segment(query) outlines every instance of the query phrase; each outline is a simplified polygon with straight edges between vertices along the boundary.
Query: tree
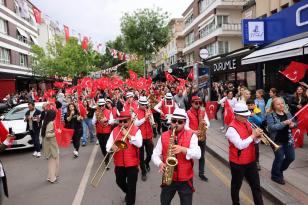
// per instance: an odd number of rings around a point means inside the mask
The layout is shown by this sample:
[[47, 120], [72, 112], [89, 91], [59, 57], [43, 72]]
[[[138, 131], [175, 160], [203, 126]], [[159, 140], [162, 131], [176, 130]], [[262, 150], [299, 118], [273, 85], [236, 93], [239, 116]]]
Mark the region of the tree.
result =
[[59, 36], [56, 36], [54, 41], [47, 43], [47, 51], [45, 51], [40, 47], [36, 45], [33, 45], [31, 51], [34, 53], [32, 66], [35, 73], [44, 76], [57, 76], [68, 77], [66, 76], [74, 77], [88, 74], [89, 72], [98, 70], [102, 63], [101, 55], [96, 52], [92, 50], [92, 46], [90, 45], [88, 50], [84, 51], [78, 43], [78, 39], [71, 37], [69, 41], [65, 43], [63, 38]]
[[167, 22], [169, 17], [167, 12], [162, 12], [162, 10], [158, 8], [156, 9], [147, 9], [137, 10], [133, 14], [125, 13], [121, 20], [121, 31], [127, 48], [129, 52], [135, 53], [143, 58], [145, 61], [150, 59], [152, 54], [157, 52], [157, 51], [168, 44], [170, 37], [170, 31]]

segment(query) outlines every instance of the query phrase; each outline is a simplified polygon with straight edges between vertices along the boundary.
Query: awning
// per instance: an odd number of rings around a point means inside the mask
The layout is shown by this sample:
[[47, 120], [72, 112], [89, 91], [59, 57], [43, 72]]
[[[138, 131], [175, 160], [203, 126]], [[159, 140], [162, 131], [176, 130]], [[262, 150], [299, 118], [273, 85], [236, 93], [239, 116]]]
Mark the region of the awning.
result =
[[32, 40], [35, 45], [39, 45], [37, 39], [31, 35], [30, 36]]
[[[283, 43], [276, 45], [270, 45], [262, 49], [256, 51], [250, 54], [242, 59], [242, 64], [250, 64], [269, 61], [280, 59], [288, 58], [289, 57], [298, 56], [306, 54], [308, 54], [308, 49], [304, 49], [304, 46], [308, 45], [308, 37], [284, 43]], [[306, 52], [303, 51], [306, 50]]]
[[20, 35], [25, 36], [23, 37], [29, 38], [29, 35], [23, 30], [17, 27], [17, 29]]

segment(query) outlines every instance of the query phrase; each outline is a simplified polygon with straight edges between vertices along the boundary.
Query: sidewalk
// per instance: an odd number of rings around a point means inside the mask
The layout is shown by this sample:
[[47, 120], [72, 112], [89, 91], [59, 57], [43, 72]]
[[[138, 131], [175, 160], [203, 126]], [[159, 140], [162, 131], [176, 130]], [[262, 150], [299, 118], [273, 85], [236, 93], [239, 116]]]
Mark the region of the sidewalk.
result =
[[[296, 148], [296, 159], [284, 173], [286, 184], [284, 185], [280, 185], [270, 180], [270, 172], [274, 156], [273, 152], [270, 147], [260, 144], [260, 164], [262, 168], [260, 172], [261, 188], [262, 186], [263, 193], [272, 198], [278, 204], [286, 204], [290, 205], [301, 204], [308, 204], [308, 138], [306, 135], [303, 148]], [[228, 142], [223, 133], [220, 129], [221, 125], [221, 122], [217, 120], [212, 120], [210, 129], [207, 132], [207, 150], [212, 154], [217, 157], [227, 165], [228, 165]]]

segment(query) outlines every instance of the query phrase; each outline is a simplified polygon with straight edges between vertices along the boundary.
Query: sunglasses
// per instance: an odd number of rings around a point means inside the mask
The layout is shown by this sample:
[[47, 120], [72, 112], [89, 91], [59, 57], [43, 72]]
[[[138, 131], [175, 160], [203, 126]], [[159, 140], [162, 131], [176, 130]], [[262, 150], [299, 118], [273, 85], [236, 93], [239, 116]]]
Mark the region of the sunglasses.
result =
[[173, 124], [178, 123], [180, 125], [182, 125], [184, 122], [184, 120], [178, 119], [172, 119], [171, 121]]
[[195, 105], [202, 105], [202, 102], [194, 102]]
[[119, 123], [127, 123], [128, 122], [127, 118], [126, 120], [119, 120]]

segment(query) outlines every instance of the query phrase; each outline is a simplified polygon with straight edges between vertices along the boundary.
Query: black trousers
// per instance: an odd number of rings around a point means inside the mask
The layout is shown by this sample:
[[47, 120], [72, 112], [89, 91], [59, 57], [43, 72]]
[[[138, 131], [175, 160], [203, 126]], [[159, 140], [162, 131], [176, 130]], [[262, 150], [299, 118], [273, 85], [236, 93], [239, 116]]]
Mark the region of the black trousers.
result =
[[[153, 139], [143, 139], [143, 143], [141, 148], [140, 149], [140, 166], [142, 173], [142, 175], [146, 175], [146, 169], [145, 165], [148, 165], [150, 163], [153, 151], [154, 146], [152, 140]], [[146, 157], [144, 160], [144, 151], [146, 151]]]
[[256, 161], [257, 162], [259, 162], [259, 143], [258, 143], [254, 145], [255, 147]]
[[126, 195], [125, 200], [126, 198], [126, 204], [129, 205], [133, 205], [135, 204], [136, 194], [136, 188], [138, 177], [138, 168], [137, 166], [131, 167], [117, 167], [119, 166], [115, 167], [116, 181], [117, 184], [120, 188]]
[[154, 135], [161, 134], [161, 124], [160, 113], [155, 112], [154, 114], [153, 112], [153, 117], [155, 122], [157, 126], [156, 128], [153, 128]]
[[176, 192], [178, 192], [180, 199], [180, 205], [192, 205], [193, 191], [192, 187], [190, 186], [188, 182], [172, 182], [171, 185], [167, 186], [163, 186], [162, 188], [160, 197], [161, 205], [170, 205], [172, 200], [173, 199]]
[[166, 120], [160, 120], [162, 121], [161, 125], [162, 129], [162, 132], [165, 132], [169, 130], [169, 126], [166, 122], [168, 121]]
[[79, 150], [81, 137], [82, 135], [82, 129], [77, 129], [73, 131], [75, 132], [74, 133], [72, 137], [73, 145], [74, 149], [77, 151]]
[[40, 130], [34, 130], [36, 131], [30, 130], [30, 134], [34, 147], [34, 151], [40, 152], [41, 148], [39, 137], [40, 134]]
[[240, 205], [239, 197], [239, 193], [244, 177], [245, 177], [251, 189], [255, 205], [263, 205], [262, 193], [261, 192], [259, 174], [257, 169], [256, 162], [251, 163], [246, 165], [240, 165], [230, 162], [231, 173], [232, 177], [231, 182], [231, 196], [233, 204], [234, 205]]
[[[97, 138], [99, 142], [99, 143], [103, 156], [106, 156], [108, 154], [106, 149], [106, 145], [109, 138], [110, 137], [110, 133], [105, 134], [107, 133], [101, 134], [103, 133], [97, 133]], [[109, 161], [109, 155], [108, 155], [105, 160], [105, 164], [107, 164]]]
[[202, 141], [198, 141], [198, 144], [201, 150], [201, 158], [199, 160], [199, 176], [202, 175], [206, 174], [205, 173], [205, 151], [206, 141], [200, 142]]

